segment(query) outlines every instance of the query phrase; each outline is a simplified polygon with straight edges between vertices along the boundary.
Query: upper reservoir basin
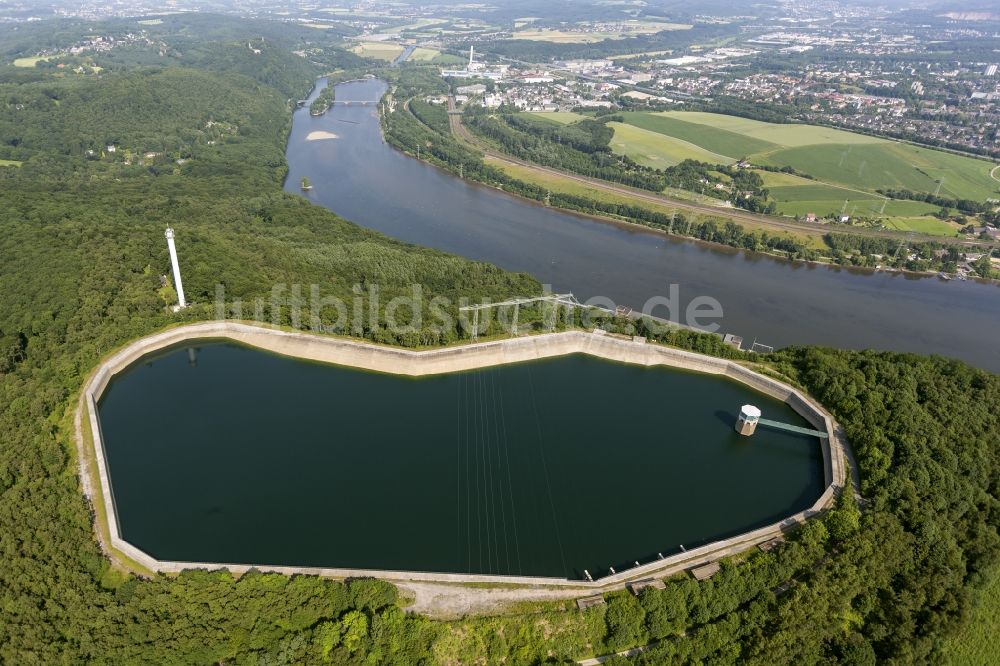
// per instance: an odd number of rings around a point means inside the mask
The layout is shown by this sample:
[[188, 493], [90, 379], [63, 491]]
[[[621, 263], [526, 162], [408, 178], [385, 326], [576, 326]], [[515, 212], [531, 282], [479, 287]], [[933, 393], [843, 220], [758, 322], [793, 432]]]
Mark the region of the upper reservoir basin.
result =
[[[286, 152], [289, 169], [286, 190], [299, 193], [301, 177], [308, 177], [314, 186], [307, 197], [354, 222], [403, 240], [490, 262], [510, 270], [528, 272], [557, 291], [573, 291], [581, 300], [600, 295], [638, 310], [653, 296], [668, 296], [671, 284], [679, 285], [679, 319], [692, 299], [703, 296], [715, 298], [722, 306], [721, 330], [772, 346], [815, 344], [847, 348], [874, 348], [948, 355], [998, 373], [1000, 358], [994, 335], [1000, 323], [1000, 289], [996, 285], [796, 263], [762, 255], [668, 237], [658, 232], [626, 228], [540, 206], [464, 180], [399, 153], [382, 140], [376, 105], [340, 104], [321, 117], [310, 117], [308, 108], [296, 110]], [[338, 85], [337, 101], [377, 101], [387, 88], [377, 79]], [[336, 139], [308, 141], [307, 136], [316, 130], [336, 134]], [[670, 317], [660, 306], [652, 314]]]
[[737, 411], [745, 402], [760, 406], [766, 418], [809, 427], [789, 406], [729, 379], [673, 369], [622, 364], [579, 355], [415, 379], [293, 359], [226, 342], [203, 341], [145, 357], [114, 378], [98, 404], [105, 451], [121, 537], [156, 558], [171, 561], [526, 575], [581, 578], [585, 569], [597, 577], [629, 566], [775, 522], [812, 505], [824, 489], [824, 463], [818, 438], [761, 427], [753, 437], [741, 437], [732, 429]]

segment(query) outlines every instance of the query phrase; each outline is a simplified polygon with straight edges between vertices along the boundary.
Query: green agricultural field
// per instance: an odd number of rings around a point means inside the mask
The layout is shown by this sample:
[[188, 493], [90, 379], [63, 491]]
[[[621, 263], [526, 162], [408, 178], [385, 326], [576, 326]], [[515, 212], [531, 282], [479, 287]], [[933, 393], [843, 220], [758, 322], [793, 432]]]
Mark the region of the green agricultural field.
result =
[[923, 202], [866, 198], [862, 195], [849, 198], [832, 199], [828, 198], [788, 200], [776, 198], [782, 194], [775, 195], [771, 192], [779, 214], [793, 216], [801, 216], [813, 213], [822, 217], [843, 212], [851, 216], [891, 218], [895, 216], [910, 217], [928, 216], [939, 209]]
[[574, 112], [530, 112], [530, 115], [534, 116], [562, 124], [569, 124], [583, 119], [588, 117]]
[[927, 216], [917, 217], [904, 217], [903, 216], [890, 218], [885, 223], [888, 228], [904, 231], [918, 232], [924, 234], [944, 236], [957, 236], [957, 230], [955, 226], [936, 218]]
[[[864, 190], [837, 186], [805, 178], [791, 174], [758, 170], [766, 187], [774, 200], [787, 202], [829, 200], [844, 202], [844, 200], [876, 200], [880, 202], [886, 199], [882, 196]], [[931, 206], [930, 210], [938, 210]]]
[[[776, 124], [719, 114], [695, 112], [626, 113], [628, 124], [692, 143], [703, 149], [733, 158], [747, 157], [759, 164], [778, 167], [788, 166], [812, 176], [825, 185], [862, 189], [872, 193], [876, 189], [903, 188], [921, 192], [935, 192], [943, 196], [981, 201], [996, 196], [1000, 189], [1000, 183], [990, 178], [991, 163], [984, 160], [820, 126], [800, 124]], [[803, 192], [788, 200], [824, 199]]]
[[628, 124], [612, 122], [607, 125], [613, 128], [615, 133], [611, 141], [611, 147], [615, 152], [629, 156], [640, 164], [653, 167], [663, 167], [672, 166], [688, 159], [711, 163], [730, 164], [736, 162], [733, 158], [706, 150], [693, 143]]
[[13, 160], [0, 159], [0, 167], [20, 167], [23, 163], [19, 161]]
[[886, 140], [836, 129], [813, 125], [799, 124], [783, 124], [769, 123], [730, 115], [700, 112], [663, 112], [656, 115], [682, 120], [716, 129], [726, 130], [744, 136], [760, 140], [786, 148], [819, 144], [857, 144], [884, 143]]
[[14, 67], [25, 68], [31, 68], [36, 66], [38, 62], [46, 61], [55, 56], [46, 56], [44, 57], [29, 57], [17, 58], [12, 63]]
[[392, 61], [404, 51], [404, 47], [398, 44], [386, 42], [379, 42], [363, 42], [354, 47], [352, 51], [359, 55], [388, 61]]
[[768, 188], [771, 196], [777, 201], [785, 201], [789, 202], [802, 201], [832, 200], [837, 201], [867, 199], [878, 200], [882, 201], [883, 197], [860, 191], [833, 186], [821, 183], [777, 186]]
[[[681, 119], [664, 113], [647, 113], [632, 112], [624, 114], [625, 122], [633, 126], [686, 141], [701, 147], [711, 152], [727, 156], [733, 159], [778, 148], [778, 145], [735, 132]], [[706, 114], [689, 114], [693, 115], [708, 115]]]
[[882, 200], [882, 198], [848, 189], [817, 183], [818, 184], [769, 187], [770, 195], [777, 201], [785, 201], [789, 202], [802, 201], [833, 200], [837, 201], [865, 199]]
[[444, 67], [453, 68], [457, 66], [463, 66], [467, 61], [467, 59], [462, 57], [456, 56], [452, 54], [442, 53], [431, 61], [434, 64]]
[[790, 148], [753, 156], [754, 160], [766, 165], [777, 166], [789, 166], [827, 182], [862, 188], [902, 188], [924, 192], [937, 192], [943, 196], [981, 200], [996, 196], [998, 184], [989, 178], [990, 162], [891, 141], [883, 141], [875, 144], [859, 145], [827, 144]]
[[441, 52], [435, 49], [421, 47], [417, 47], [411, 54], [408, 59], [408, 61], [430, 61], [441, 55]]
[[904, 200], [891, 200], [863, 190], [835, 186], [790, 174], [759, 171], [780, 214], [798, 216], [813, 213], [821, 217], [843, 212], [854, 215], [871, 216], [894, 216], [915, 217], [926, 216], [935, 212], [940, 208], [924, 202]]
[[761, 176], [766, 187], [771, 188], [785, 186], [814, 185], [816, 181], [789, 173], [760, 170], [757, 171]]

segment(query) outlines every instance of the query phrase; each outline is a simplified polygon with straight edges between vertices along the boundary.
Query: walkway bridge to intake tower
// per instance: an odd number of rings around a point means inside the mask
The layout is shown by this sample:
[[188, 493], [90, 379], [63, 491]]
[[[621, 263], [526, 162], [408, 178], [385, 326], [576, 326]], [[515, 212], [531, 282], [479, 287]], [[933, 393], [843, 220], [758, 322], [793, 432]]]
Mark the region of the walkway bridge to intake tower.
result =
[[828, 433], [821, 431], [780, 422], [762, 418], [758, 419], [758, 425], [759, 425], [806, 435], [824, 438], [828, 438]]

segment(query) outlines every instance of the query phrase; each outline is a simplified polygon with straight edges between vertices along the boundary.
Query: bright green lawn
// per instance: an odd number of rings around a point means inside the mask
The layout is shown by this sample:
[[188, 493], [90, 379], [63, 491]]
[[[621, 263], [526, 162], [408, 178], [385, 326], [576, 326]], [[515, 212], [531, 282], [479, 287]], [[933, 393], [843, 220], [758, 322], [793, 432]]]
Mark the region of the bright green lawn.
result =
[[23, 163], [19, 161], [13, 160], [0, 159], [0, 167], [6, 167], [8, 166], [13, 167], [20, 167]]
[[640, 164], [648, 166], [661, 168], [678, 164], [687, 159], [718, 164], [731, 164], [735, 162], [734, 158], [708, 151], [693, 143], [628, 124], [612, 122], [607, 125], [613, 128], [615, 133], [611, 141], [611, 147], [613, 151], [630, 157]]

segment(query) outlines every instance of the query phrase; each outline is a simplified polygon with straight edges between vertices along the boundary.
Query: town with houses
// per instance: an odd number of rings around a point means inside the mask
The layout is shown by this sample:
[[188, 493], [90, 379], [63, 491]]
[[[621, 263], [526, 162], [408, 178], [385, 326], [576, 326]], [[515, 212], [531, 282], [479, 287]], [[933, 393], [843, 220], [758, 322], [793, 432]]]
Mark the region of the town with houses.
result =
[[[696, 45], [647, 53], [623, 53], [591, 58], [541, 60], [528, 62], [476, 53], [475, 44], [520, 37], [517, 20], [512, 27], [464, 19], [451, 21], [448, 31], [408, 32], [386, 27], [410, 21], [414, 26], [437, 21], [447, 8], [433, 4], [400, 6], [378, 0], [345, 3], [343, 10], [332, 10], [304, 0], [255, 0], [239, 7], [254, 16], [324, 27], [327, 20], [359, 32], [355, 40], [394, 40], [451, 55], [452, 63], [442, 67], [442, 75], [456, 82], [460, 101], [466, 96], [491, 109], [505, 106], [534, 111], [632, 108], [639, 106], [678, 108], [689, 102], [726, 101], [772, 108], [790, 120], [825, 124], [989, 156], [1000, 156], [1000, 53], [995, 49], [970, 50], [967, 57], [943, 56], [934, 48], [938, 43], [996, 39], [997, 34], [964, 14], [943, 15], [946, 25], [895, 25], [886, 8], [825, 1], [813, 3], [784, 0], [778, 19], [766, 21], [752, 16], [718, 16], [697, 14], [684, 18], [696, 25], [723, 25], [733, 29], [722, 45]], [[0, 10], [0, 20], [32, 21], [48, 15], [77, 18], [147, 11], [151, 14], [180, 7], [177, 0], [148, 4], [110, 0], [45, 5], [15, 0]], [[40, 51], [37, 56], [94, 54], [150, 40], [141, 26], [127, 34], [95, 36], [83, 42]], [[639, 29], [633, 21], [588, 21], [545, 28], [542, 32], [559, 29], [568, 40], [590, 41]], [[671, 26], [652, 23], [653, 29]], [[464, 65], [455, 67], [459, 55]]]

